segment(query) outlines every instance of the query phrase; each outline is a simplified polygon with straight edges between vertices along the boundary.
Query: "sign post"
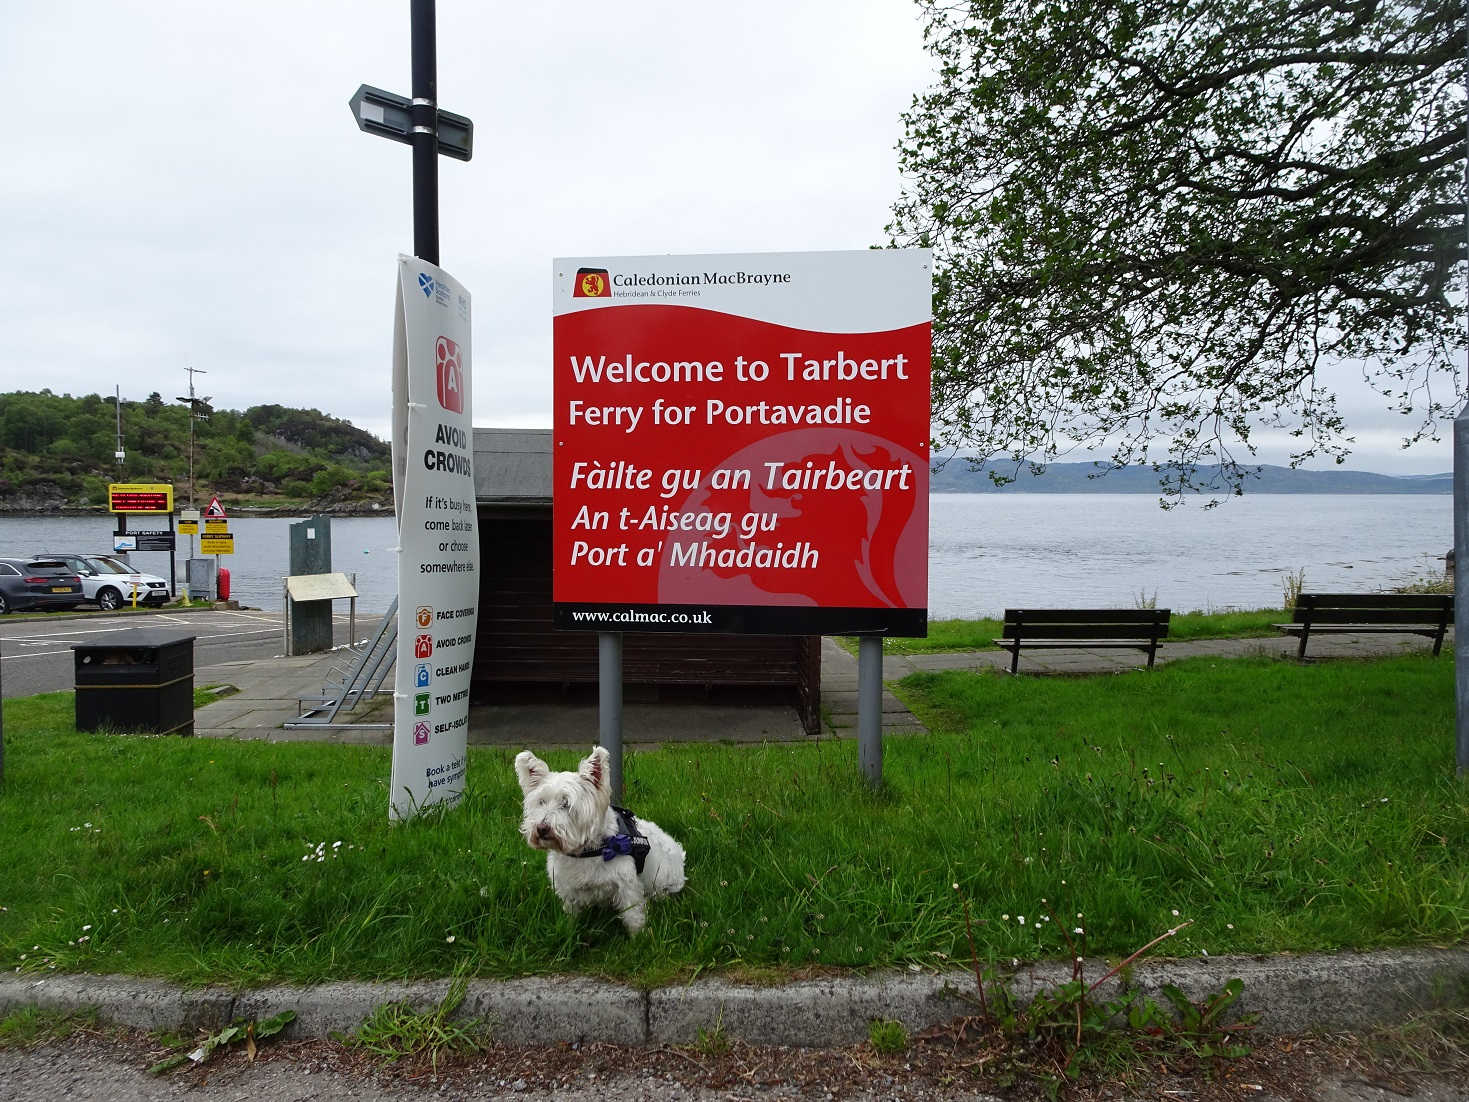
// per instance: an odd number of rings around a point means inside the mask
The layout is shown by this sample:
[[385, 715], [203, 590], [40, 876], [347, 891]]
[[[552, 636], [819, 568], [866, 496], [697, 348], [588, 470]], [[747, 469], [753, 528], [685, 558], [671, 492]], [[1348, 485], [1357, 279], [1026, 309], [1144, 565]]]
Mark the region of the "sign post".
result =
[[414, 255], [435, 265], [439, 263], [437, 156], [443, 154], [468, 162], [472, 155], [473, 123], [468, 118], [437, 109], [436, 41], [436, 13], [434, 0], [411, 0], [411, 99], [363, 84], [348, 102], [360, 129], [365, 132], [410, 144], [413, 150]]
[[881, 637], [926, 635], [931, 323], [931, 255], [926, 249], [852, 252], [562, 259], [554, 263], [553, 617], [558, 629], [753, 634], [856, 634], [864, 637], [863, 677], [877, 704], [863, 713], [863, 771], [874, 784], [881, 779]]
[[[1456, 773], [1462, 779], [1469, 780], [1469, 599], [1469, 532], [1469, 402], [1453, 421], [1453, 473], [1454, 603], [1456, 710]], [[1461, 639], [1466, 641], [1462, 648], [1458, 644]]]
[[477, 612], [479, 552], [472, 464], [472, 407], [470, 401], [470, 297], [468, 291], [439, 266], [437, 156], [441, 153], [469, 161], [472, 147], [472, 122], [437, 109], [435, 0], [411, 0], [411, 100], [363, 84], [349, 101], [360, 130], [412, 144], [415, 258], [399, 257], [394, 335], [392, 452], [395, 496], [399, 534], [397, 651], [394, 699], [394, 735], [389, 813], [391, 820], [409, 818], [430, 805], [458, 803], [464, 789], [469, 693]]
[[190, 535], [189, 548], [189, 553], [186, 564], [185, 580], [183, 590], [183, 598], [187, 605], [189, 598], [189, 588], [187, 568], [188, 561], [194, 557], [195, 545], [195, 537], [199, 534], [200, 522], [200, 511], [195, 508], [180, 509], [177, 525], [178, 533]]

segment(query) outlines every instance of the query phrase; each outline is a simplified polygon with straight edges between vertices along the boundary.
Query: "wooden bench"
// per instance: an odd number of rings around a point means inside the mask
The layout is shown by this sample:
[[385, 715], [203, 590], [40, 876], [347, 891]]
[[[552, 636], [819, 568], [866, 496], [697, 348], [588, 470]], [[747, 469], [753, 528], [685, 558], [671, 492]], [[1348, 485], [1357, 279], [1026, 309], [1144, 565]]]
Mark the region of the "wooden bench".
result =
[[1135, 649], [1147, 652], [1149, 669], [1153, 668], [1157, 648], [1168, 632], [1170, 611], [1165, 609], [1006, 609], [1002, 637], [994, 640], [996, 645], [1012, 652], [1011, 673], [1017, 674], [1021, 648], [1052, 649]]
[[1433, 656], [1439, 655], [1447, 628], [1453, 620], [1453, 594], [1302, 594], [1297, 598], [1291, 623], [1273, 625], [1288, 635], [1299, 635], [1298, 659], [1304, 659], [1308, 641], [1313, 633], [1396, 633], [1422, 635], [1433, 639]]

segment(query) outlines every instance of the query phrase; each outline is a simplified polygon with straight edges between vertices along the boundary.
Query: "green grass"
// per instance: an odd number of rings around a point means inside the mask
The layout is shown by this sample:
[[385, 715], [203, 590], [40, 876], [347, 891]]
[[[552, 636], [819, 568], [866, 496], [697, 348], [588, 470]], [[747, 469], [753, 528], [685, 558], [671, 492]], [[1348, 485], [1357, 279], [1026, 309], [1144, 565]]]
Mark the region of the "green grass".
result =
[[[1206, 639], [1277, 636], [1272, 624], [1289, 621], [1289, 613], [1267, 610], [1216, 612], [1172, 612], [1167, 640], [1175, 642]], [[927, 637], [922, 639], [908, 638], [884, 639], [884, 653], [893, 655], [939, 653], [993, 649], [993, 639], [1001, 636], [1002, 622], [996, 619], [929, 620]], [[849, 636], [838, 640], [850, 653], [857, 654], [857, 639]]]
[[79, 1031], [96, 1029], [98, 1016], [91, 1010], [72, 1013], [46, 1010], [35, 1007], [28, 1007], [0, 1016], [0, 1048], [27, 1048], [64, 1039]]
[[[968, 960], [961, 895], [972, 903], [979, 952], [988, 962], [1066, 955], [1068, 936], [1091, 952], [1121, 957], [1186, 917], [1194, 923], [1164, 948], [1177, 955], [1322, 950], [1461, 941], [1469, 924], [1469, 787], [1454, 779], [1453, 660], [1408, 657], [1363, 664], [1188, 660], [1152, 672], [1085, 679], [1019, 678], [967, 673], [913, 676], [898, 688], [936, 733], [886, 739], [883, 792], [865, 790], [850, 741], [735, 747], [710, 743], [628, 754], [626, 803], [677, 835], [689, 852], [689, 887], [651, 907], [648, 934], [632, 941], [610, 913], [567, 917], [546, 882], [543, 862], [516, 834], [520, 800], [509, 749], [471, 748], [468, 794], [460, 810], [395, 827], [386, 822], [388, 751], [355, 746], [76, 734], [68, 693], [5, 702], [5, 780], [0, 799], [0, 968], [154, 974], [197, 983], [579, 972], [656, 983], [713, 970], [776, 978], [802, 969], [964, 965]], [[554, 769], [571, 767], [577, 754], [546, 753]]]

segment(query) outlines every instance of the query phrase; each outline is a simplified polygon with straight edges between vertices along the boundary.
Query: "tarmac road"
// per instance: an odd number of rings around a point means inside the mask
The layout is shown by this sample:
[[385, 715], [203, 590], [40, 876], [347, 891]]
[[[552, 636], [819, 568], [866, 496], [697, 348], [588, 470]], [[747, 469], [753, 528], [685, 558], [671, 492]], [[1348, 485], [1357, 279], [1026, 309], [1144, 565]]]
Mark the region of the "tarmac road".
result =
[[[72, 645], [105, 644], [109, 635], [126, 630], [145, 628], [195, 635], [195, 685], [208, 684], [211, 665], [275, 657], [283, 653], [282, 613], [258, 610], [199, 609], [185, 612], [161, 611], [138, 614], [55, 614], [32, 619], [0, 618], [0, 696], [11, 698], [75, 688]], [[378, 617], [359, 613], [355, 619], [358, 638], [373, 631]], [[334, 617], [336, 642], [348, 642], [348, 616], [343, 614]]]
[[[647, 1051], [602, 1045], [546, 1050], [505, 1048], [479, 1057], [461, 1058], [435, 1073], [426, 1066], [390, 1070], [332, 1044], [266, 1045], [252, 1064], [241, 1051], [231, 1051], [198, 1068], [185, 1067], [157, 1078], [143, 1070], [169, 1051], [148, 1035], [101, 1033], [28, 1048], [0, 1049], [0, 1102], [60, 1099], [135, 1102], [187, 1099], [203, 1102], [422, 1102], [439, 1099], [532, 1102], [785, 1102], [796, 1099], [854, 1102], [1004, 1102], [1002, 1097], [948, 1079], [944, 1062], [966, 1059], [926, 1048], [883, 1059], [859, 1046], [822, 1053], [807, 1049], [733, 1049], [719, 1058], [694, 1048]], [[1349, 1045], [1307, 1042], [1261, 1046], [1262, 1058], [1225, 1064], [1223, 1074], [1167, 1076], [1139, 1066], [1131, 1076], [1071, 1089], [1069, 1096], [1082, 1102], [1467, 1102], [1461, 1067], [1405, 1076], [1362, 1062]], [[1011, 1098], [1041, 1098], [1040, 1083], [1022, 1082], [1005, 1094]]]

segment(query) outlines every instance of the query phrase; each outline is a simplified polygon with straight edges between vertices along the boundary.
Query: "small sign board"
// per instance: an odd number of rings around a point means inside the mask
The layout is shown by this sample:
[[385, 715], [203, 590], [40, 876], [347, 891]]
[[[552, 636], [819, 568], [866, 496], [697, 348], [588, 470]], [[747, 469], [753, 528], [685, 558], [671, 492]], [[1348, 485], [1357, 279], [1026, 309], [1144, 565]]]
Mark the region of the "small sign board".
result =
[[203, 522], [203, 530], [206, 535], [222, 535], [229, 532], [227, 520], [221, 519], [205, 519]]
[[206, 534], [200, 537], [200, 553], [205, 555], [212, 554], [232, 554], [234, 550], [233, 545], [233, 535], [229, 533], [222, 534]]
[[139, 551], [175, 551], [175, 534], [171, 531], [131, 531], [127, 534], [136, 540], [135, 549]]
[[296, 602], [356, 597], [358, 594], [344, 572], [331, 572], [319, 574], [295, 575], [286, 578], [286, 588], [291, 599]]
[[204, 510], [203, 515], [207, 518], [225, 518], [227, 515], [225, 510], [217, 496], [212, 496], [208, 506]]
[[108, 484], [109, 511], [113, 513], [138, 514], [168, 514], [173, 512], [173, 488], [171, 484]]
[[191, 520], [187, 519], [180, 519], [178, 523], [178, 529], [179, 533], [193, 535], [198, 534], [199, 530], [199, 521], [196, 519]]

